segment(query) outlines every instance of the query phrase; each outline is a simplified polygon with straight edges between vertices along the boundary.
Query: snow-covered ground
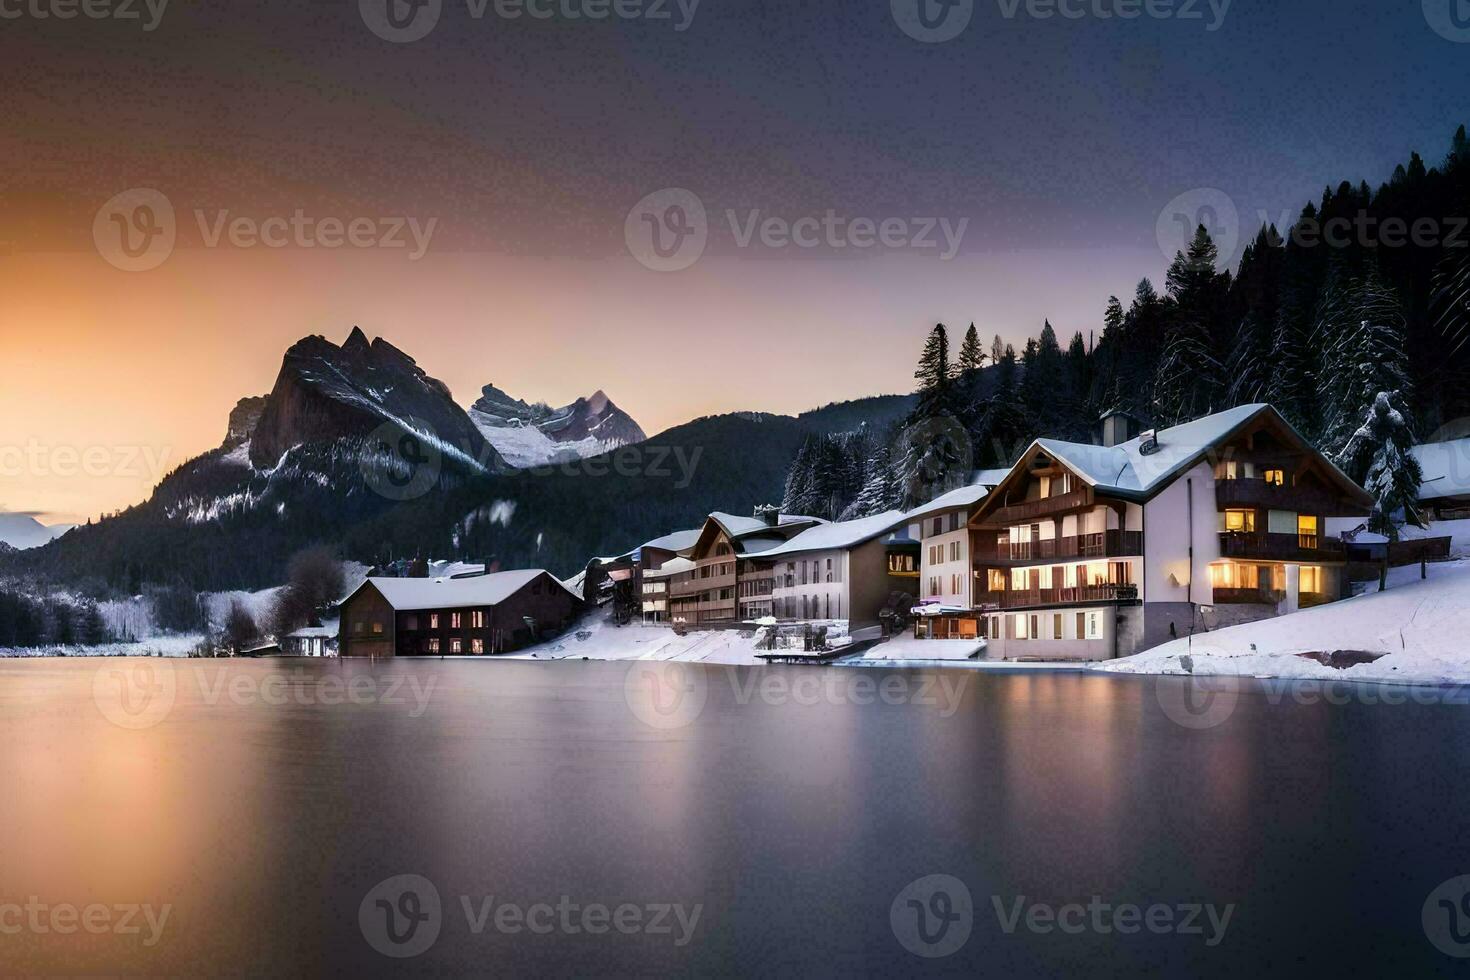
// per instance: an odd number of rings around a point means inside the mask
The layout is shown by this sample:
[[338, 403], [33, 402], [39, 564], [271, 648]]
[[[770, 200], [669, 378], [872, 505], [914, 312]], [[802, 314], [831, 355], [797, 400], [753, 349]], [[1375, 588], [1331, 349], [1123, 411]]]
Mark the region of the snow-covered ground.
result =
[[[1372, 582], [1366, 592], [1350, 599], [1285, 616], [1180, 639], [1129, 658], [1093, 665], [1093, 669], [1119, 673], [1223, 675], [1436, 684], [1470, 683], [1470, 559], [1428, 565], [1428, 579], [1421, 581], [1418, 565], [1390, 570], [1389, 588], [1380, 594]], [[1384, 655], [1379, 660], [1337, 670], [1297, 654], [1331, 654], [1340, 650]]]
[[25, 649], [0, 648], [0, 658], [55, 657], [59, 656], [82, 657], [109, 657], [118, 656], [141, 657], [188, 657], [205, 639], [200, 635], [167, 635], [129, 642], [118, 642], [92, 646], [72, 645], [56, 645]]
[[[759, 647], [763, 632], [754, 628], [746, 630], [692, 631], [681, 637], [668, 626], [632, 624], [621, 627], [612, 624], [606, 611], [598, 611], [559, 638], [498, 659], [551, 660], [562, 659], [615, 660], [651, 660], [741, 665], [755, 665], [764, 663], [757, 655], [772, 652]], [[833, 621], [814, 625], [827, 625], [834, 647], [846, 641], [846, 623]], [[782, 626], [782, 636], [792, 639], [800, 635], [796, 627]]]

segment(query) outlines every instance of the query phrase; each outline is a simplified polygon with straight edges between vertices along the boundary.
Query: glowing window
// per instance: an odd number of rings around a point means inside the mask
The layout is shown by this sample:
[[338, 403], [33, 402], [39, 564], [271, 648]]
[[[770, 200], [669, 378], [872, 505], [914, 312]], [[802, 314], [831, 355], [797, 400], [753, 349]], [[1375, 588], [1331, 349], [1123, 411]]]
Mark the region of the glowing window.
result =
[[1267, 484], [1277, 486], [1284, 486], [1285, 480], [1284, 470], [1280, 469], [1268, 469], [1264, 471], [1264, 479]]
[[1225, 512], [1225, 531], [1230, 532], [1255, 532], [1255, 511], [1247, 509], [1232, 509]]

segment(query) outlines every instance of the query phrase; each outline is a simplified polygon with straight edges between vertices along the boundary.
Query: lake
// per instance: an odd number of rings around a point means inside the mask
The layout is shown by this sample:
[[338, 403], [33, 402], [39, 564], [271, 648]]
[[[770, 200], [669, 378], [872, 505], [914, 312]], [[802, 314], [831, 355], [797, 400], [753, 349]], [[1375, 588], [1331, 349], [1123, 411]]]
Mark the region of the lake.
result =
[[1469, 871], [1470, 709], [1462, 691], [1356, 688], [1314, 692], [1253, 681], [1201, 698], [1188, 679], [928, 669], [735, 668], [629, 663], [68, 660], [0, 661], [0, 782], [5, 798], [0, 850], [0, 963], [6, 973], [156, 973], [842, 974], [1294, 976], [1336, 970], [1359, 975], [1462, 975], [1470, 949]]

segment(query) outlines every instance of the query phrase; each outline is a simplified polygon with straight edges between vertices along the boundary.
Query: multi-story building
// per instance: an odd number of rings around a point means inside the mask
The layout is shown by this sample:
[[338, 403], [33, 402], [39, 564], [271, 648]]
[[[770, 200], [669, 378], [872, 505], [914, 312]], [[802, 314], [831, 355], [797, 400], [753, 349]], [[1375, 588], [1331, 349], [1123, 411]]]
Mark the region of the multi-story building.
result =
[[1314, 449], [1269, 405], [1248, 405], [1112, 445], [1087, 445], [1044, 439], [1035, 441], [1001, 483], [970, 509], [968, 520], [976, 588], [971, 600], [992, 658], [1106, 659], [1138, 652], [1178, 636], [1275, 615], [1343, 597], [1347, 588], [1343, 544], [1324, 535], [1326, 518], [1365, 515], [1372, 498]]
[[968, 520], [975, 507], [1007, 476], [1009, 470], [986, 470], [976, 474], [971, 484], [945, 494], [906, 514], [906, 524], [917, 526], [919, 543], [918, 606], [924, 612], [919, 618], [921, 635], [939, 638], [978, 636], [980, 625], [974, 610], [975, 585]]
[[895, 511], [859, 520], [819, 525], [804, 531], [782, 544], [759, 554], [758, 562], [767, 566], [773, 577], [770, 614], [781, 620], [843, 620], [856, 626], [876, 623], [895, 586], [889, 574], [889, 537], [905, 520], [905, 514]]
[[670, 600], [672, 585], [675, 580], [685, 581], [694, 568], [694, 563], [686, 558], [676, 557], [660, 563], [658, 567], [642, 571], [640, 578], [641, 588], [641, 607], [642, 621], [646, 623], [663, 623], [671, 620]]
[[[695, 567], [670, 579], [669, 612], [671, 621], [689, 624], [714, 625], [733, 623], [770, 615], [768, 584], [772, 578], [768, 568], [753, 559], [806, 530], [825, 523], [818, 518], [782, 515], [773, 508], [759, 508], [757, 516], [748, 518], [717, 512], [710, 515], [689, 555]], [[742, 579], [746, 594], [742, 595]]]

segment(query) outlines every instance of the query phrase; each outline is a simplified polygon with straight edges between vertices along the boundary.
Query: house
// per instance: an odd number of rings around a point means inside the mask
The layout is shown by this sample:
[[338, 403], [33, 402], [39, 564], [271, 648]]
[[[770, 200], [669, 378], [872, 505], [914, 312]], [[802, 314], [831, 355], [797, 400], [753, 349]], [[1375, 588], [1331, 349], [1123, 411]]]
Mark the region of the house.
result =
[[369, 578], [342, 603], [339, 639], [340, 655], [359, 657], [481, 655], [510, 652], [564, 630], [583, 609], [583, 600], [545, 570], [518, 570], [461, 578]]
[[641, 571], [641, 613], [643, 623], [660, 623], [669, 621], [669, 595], [671, 582], [678, 576], [683, 576], [680, 581], [687, 581], [695, 567], [694, 562], [686, 558], [676, 557], [660, 563], [658, 567]]
[[695, 568], [670, 578], [670, 621], [695, 625], [720, 625], [751, 621], [771, 616], [774, 574], [769, 563], [756, 560], [758, 556], [810, 528], [826, 522], [816, 518], [780, 514], [776, 508], [757, 508], [756, 516], [747, 518], [719, 512], [710, 514], [688, 556]]
[[907, 513], [906, 523], [918, 526], [919, 554], [918, 603], [924, 614], [920, 616], [919, 631], [922, 636], [974, 638], [979, 633], [979, 622], [973, 607], [974, 592], [970, 534], [967, 524], [971, 512], [987, 494], [1007, 476], [1009, 470], [985, 470], [975, 474], [970, 484], [947, 493]]
[[1470, 519], [1470, 437], [1456, 440], [1422, 444], [1411, 450], [1421, 466], [1423, 477], [1419, 500], [1433, 520]]
[[288, 655], [314, 657], [336, 656], [338, 652], [338, 643], [339, 625], [332, 625], [302, 628], [286, 635], [280, 642], [282, 652]]
[[895, 511], [872, 517], [846, 522], [820, 524], [807, 529], [783, 543], [760, 553], [752, 561], [763, 566], [772, 581], [768, 614], [780, 620], [844, 620], [857, 626], [877, 623], [893, 589], [889, 574], [888, 542], [896, 527], [903, 525], [905, 514]]
[[992, 658], [1105, 659], [1139, 652], [1175, 637], [1267, 617], [1340, 598], [1346, 591], [1344, 544], [1324, 533], [1327, 518], [1366, 515], [1373, 499], [1310, 445], [1269, 405], [1244, 406], [1114, 444], [1109, 436], [1127, 430], [1122, 424], [1105, 427], [1103, 446], [1037, 439], [994, 490], [970, 507], [968, 519], [976, 591], [970, 598]]

